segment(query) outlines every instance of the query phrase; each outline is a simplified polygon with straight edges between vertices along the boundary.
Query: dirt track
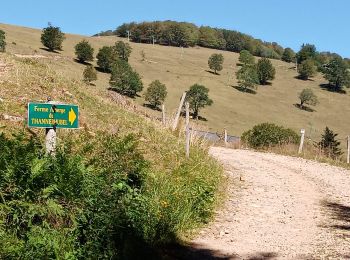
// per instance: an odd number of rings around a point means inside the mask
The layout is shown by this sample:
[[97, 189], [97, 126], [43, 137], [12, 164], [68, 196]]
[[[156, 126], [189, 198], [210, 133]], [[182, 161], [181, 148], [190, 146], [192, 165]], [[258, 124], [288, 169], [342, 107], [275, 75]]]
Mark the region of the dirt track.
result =
[[229, 185], [226, 205], [217, 215], [215, 221], [202, 231], [192, 244], [194, 250], [206, 252], [206, 258], [237, 259], [350, 259], [350, 171], [328, 165], [302, 159], [265, 153], [261, 153], [244, 150], [234, 150], [222, 148], [212, 148], [210, 153], [224, 164], [228, 176]]

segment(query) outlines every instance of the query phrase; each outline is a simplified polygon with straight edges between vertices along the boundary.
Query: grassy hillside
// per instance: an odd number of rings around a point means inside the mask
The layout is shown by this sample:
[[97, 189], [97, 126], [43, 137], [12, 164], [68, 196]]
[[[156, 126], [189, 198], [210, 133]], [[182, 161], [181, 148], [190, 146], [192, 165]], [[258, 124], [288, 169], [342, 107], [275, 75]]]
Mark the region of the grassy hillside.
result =
[[[183, 55], [180, 48], [154, 45], [130, 43], [133, 49], [130, 60], [131, 65], [141, 74], [145, 87], [153, 80], [158, 79], [166, 84], [169, 94], [165, 103], [168, 113], [174, 113], [182, 92], [188, 89], [191, 84], [198, 83], [207, 86], [210, 90], [210, 95], [214, 102], [212, 106], [204, 109], [199, 113], [208, 120], [200, 123], [210, 130], [219, 131], [226, 127], [231, 135], [239, 135], [244, 131], [259, 123], [268, 121], [296, 129], [305, 128], [308, 135], [315, 139], [319, 137], [326, 125], [339, 133], [340, 137], [345, 137], [348, 133], [347, 121], [343, 119], [350, 115], [350, 109], [347, 105], [350, 100], [349, 94], [343, 94], [333, 93], [323, 89], [319, 85], [326, 82], [320, 74], [312, 80], [304, 81], [294, 78], [297, 74], [292, 64], [274, 60], [272, 62], [276, 68], [276, 77], [271, 86], [259, 86], [256, 94], [243, 93], [234, 88], [237, 84], [234, 72], [238, 70], [237, 64], [239, 54], [202, 48], [188, 48], [183, 50]], [[51, 54], [41, 49], [40, 37], [41, 31], [32, 29], [0, 24], [0, 28], [6, 32], [8, 45], [7, 49], [9, 53], [28, 54], [35, 54], [47, 56], [53, 56], [54, 62], [50, 59], [42, 59], [58, 72], [76, 80], [80, 80], [83, 69], [83, 65], [74, 62], [74, 45], [82, 39], [86, 39], [94, 46], [96, 55], [98, 48], [104, 45], [113, 45], [116, 40], [123, 40], [113, 36], [105, 37], [85, 37], [77, 35], [66, 35], [67, 39], [63, 42], [63, 51], [59, 54]], [[314, 112], [301, 111], [293, 105], [298, 102], [297, 95], [305, 87], [313, 89], [319, 99], [320, 103]], [[220, 72], [220, 76], [209, 73], [207, 63], [208, 57], [214, 52], [223, 54], [225, 59], [224, 70]], [[108, 86], [109, 74], [98, 73], [99, 79], [93, 91], [105, 91]], [[142, 62], [140, 53], [142, 49], [146, 54], [147, 61]], [[143, 104], [143, 98], [138, 97], [135, 102]], [[15, 45], [10, 43], [15, 41]]]
[[[6, 30], [8, 44], [7, 53], [0, 53], [0, 151], [2, 152], [0, 166], [0, 189], [6, 198], [0, 201], [0, 240], [5, 242], [0, 245], [0, 258], [9, 259], [17, 259], [16, 255], [21, 255], [25, 252], [37, 252], [35, 248], [27, 249], [30, 244], [26, 238], [32, 234], [37, 240], [32, 240], [34, 246], [46, 239], [52, 240], [51, 234], [37, 235], [35, 228], [48, 229], [60, 232], [66, 228], [64, 220], [57, 225], [42, 227], [32, 219], [37, 215], [27, 214], [27, 207], [22, 209], [20, 205], [30, 205], [36, 209], [42, 209], [42, 203], [52, 197], [40, 197], [49, 185], [61, 185], [69, 179], [74, 179], [76, 172], [63, 163], [61, 168], [69, 177], [64, 181], [51, 177], [37, 182], [43, 185], [37, 189], [33, 200], [27, 200], [25, 184], [32, 181], [35, 187], [38, 175], [52, 174], [45, 167], [46, 160], [37, 149], [29, 150], [26, 143], [19, 140], [6, 140], [20, 130], [29, 131], [24, 125], [28, 101], [46, 101], [48, 96], [60, 102], [78, 104], [80, 108], [80, 130], [70, 130], [58, 129], [58, 145], [70, 142], [69, 146], [73, 147], [69, 153], [62, 152], [67, 161], [72, 161], [72, 166], [80, 169], [82, 176], [89, 178], [98, 177], [102, 169], [107, 170], [101, 176], [115, 175], [127, 177], [121, 170], [136, 167], [134, 174], [140, 174], [137, 169], [144, 164], [133, 159], [133, 154], [124, 151], [135, 151], [134, 155], [147, 159], [147, 170], [138, 188], [129, 190], [123, 183], [113, 183], [107, 179], [105, 188], [97, 180], [91, 181], [108, 195], [113, 194], [113, 189], [122, 190], [123, 197], [110, 197], [110, 208], [100, 209], [106, 222], [102, 223], [108, 232], [99, 232], [103, 236], [113, 236], [113, 231], [120, 235], [125, 247], [132, 246], [135, 240], [124, 239], [123, 232], [135, 236], [151, 245], [183, 238], [192, 229], [208, 222], [218, 197], [222, 174], [222, 169], [215, 159], [208, 156], [205, 144], [192, 143], [190, 158], [185, 158], [185, 143], [181, 135], [177, 136], [152, 118], [144, 116], [146, 108], [138, 107], [128, 100], [118, 95], [112, 95], [107, 89], [108, 74], [99, 74], [98, 86], [88, 86], [81, 81], [83, 67], [73, 61], [73, 46], [81, 37], [67, 35], [66, 44], [70, 42], [71, 48], [65, 47], [66, 51], [60, 54], [52, 54], [40, 49], [40, 34], [37, 30], [1, 25], [0, 28]], [[72, 240], [56, 239], [59, 246], [66, 244], [75, 245], [77, 230], [85, 229], [77, 221], [72, 224], [68, 221]], [[122, 210], [126, 221], [115, 229], [111, 229], [108, 224], [114, 216], [109, 209]], [[32, 129], [29, 136], [38, 136], [38, 141], [43, 142], [45, 130], [41, 129]], [[122, 209], [115, 204], [121, 198], [130, 203], [130, 208]], [[25, 222], [22, 234], [14, 233], [14, 229], [22, 226], [11, 219], [18, 219]], [[51, 194], [56, 203], [65, 210], [70, 210], [56, 195]], [[96, 45], [99, 39], [90, 39], [96, 43], [95, 47], [113, 43], [115, 39], [109, 39]], [[79, 209], [82, 213], [92, 210], [88, 203]], [[24, 259], [41, 259], [28, 253]], [[134, 135], [135, 143], [127, 141], [130, 133]], [[13, 207], [13, 211], [3, 205], [10, 202]], [[23, 191], [19, 198], [12, 190]], [[97, 207], [105, 207], [105, 203], [96, 203]], [[100, 163], [94, 168], [90, 162]], [[86, 188], [93, 193], [96, 188]], [[64, 253], [66, 249], [62, 248], [58, 252]], [[131, 234], [124, 226], [132, 229]], [[41, 242], [49, 247], [51, 243]], [[140, 252], [129, 248], [130, 252]], [[90, 197], [81, 195], [80, 199]], [[74, 187], [76, 181], [71, 180]], [[101, 229], [98, 224], [97, 233]], [[112, 243], [117, 242], [107, 238]], [[95, 236], [91, 235], [92, 241]]]

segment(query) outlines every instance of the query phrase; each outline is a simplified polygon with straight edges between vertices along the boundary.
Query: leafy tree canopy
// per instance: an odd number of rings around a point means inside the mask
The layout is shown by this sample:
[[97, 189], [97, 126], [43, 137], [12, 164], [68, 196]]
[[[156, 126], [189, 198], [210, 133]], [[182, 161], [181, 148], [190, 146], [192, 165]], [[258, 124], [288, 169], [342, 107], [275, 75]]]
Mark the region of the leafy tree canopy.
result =
[[190, 108], [193, 112], [193, 118], [196, 119], [198, 118], [199, 112], [200, 109], [206, 107], [204, 106], [209, 106], [213, 104], [213, 100], [210, 99], [208, 93], [209, 93], [209, 89], [202, 85], [197, 84], [193, 84], [190, 88], [186, 95], [186, 101], [189, 102]]
[[77, 59], [81, 62], [92, 61], [93, 59], [93, 54], [94, 50], [88, 42], [89, 41], [83, 40], [76, 45], [75, 46], [75, 53], [77, 57]]
[[295, 55], [296, 55], [294, 51], [290, 48], [286, 48], [283, 53], [282, 56], [282, 60], [286, 62], [293, 62], [295, 59]]
[[112, 66], [114, 62], [116, 62], [118, 59], [118, 55], [115, 51], [114, 47], [110, 46], [103, 46], [99, 51], [97, 55], [97, 64], [101, 70], [102, 69], [105, 72], [110, 72]]
[[266, 58], [262, 58], [258, 61], [257, 66], [257, 71], [260, 84], [265, 85], [266, 85], [269, 80], [273, 80], [275, 76], [275, 69], [272, 64], [270, 60]]
[[255, 59], [253, 55], [248, 51], [246, 50], [242, 50], [240, 53], [239, 60], [242, 64], [247, 65], [251, 65], [255, 63]]
[[212, 71], [213, 69], [216, 75], [217, 73], [217, 71], [221, 71], [223, 68], [223, 64], [224, 58], [222, 54], [213, 54], [209, 57], [208, 62], [209, 67]]
[[317, 55], [317, 53], [315, 45], [309, 44], [303, 44], [301, 47], [300, 51], [297, 54], [297, 60], [298, 64], [300, 64], [304, 61], [308, 59], [315, 59]]
[[127, 43], [125, 43], [122, 41], [117, 41], [114, 47], [117, 54], [119, 58], [127, 62], [130, 55], [132, 50], [131, 46]]
[[111, 88], [122, 95], [126, 95], [130, 97], [135, 97], [135, 95], [143, 89], [143, 85], [140, 77], [138, 73], [132, 69], [130, 65], [126, 61], [119, 59], [113, 63], [111, 70], [111, 75], [110, 82]]
[[152, 107], [156, 108], [163, 103], [167, 95], [167, 90], [165, 84], [162, 83], [158, 80], [156, 80], [152, 82], [151, 83], [147, 89], [145, 95], [145, 100], [149, 102], [150, 103]]
[[334, 58], [322, 68], [322, 73], [323, 71], [324, 76], [329, 82], [330, 85], [334, 87], [335, 90], [339, 90], [344, 86], [350, 87], [350, 76], [349, 67], [347, 63], [342, 59], [338, 57], [337, 57], [335, 58]]
[[42, 44], [50, 50], [48, 51], [62, 50], [62, 43], [65, 38], [65, 36], [63, 32], [62, 33], [59, 27], [55, 27], [53, 26], [49, 23], [48, 27], [47, 27], [42, 30], [41, 39]]
[[311, 89], [307, 88], [308, 89], [303, 89], [301, 93], [299, 93], [300, 104], [300, 108], [303, 109], [305, 104], [315, 106], [318, 102], [317, 96], [315, 95]]
[[309, 79], [311, 77], [315, 76], [316, 72], [316, 67], [314, 61], [310, 59], [306, 59], [308, 60], [304, 60], [298, 67], [299, 78], [305, 80]]
[[247, 91], [247, 89], [255, 89], [257, 84], [259, 84], [259, 80], [258, 75], [256, 68], [256, 66], [248, 65], [244, 65], [236, 72], [236, 76], [238, 81], [238, 86], [244, 90], [245, 91]]

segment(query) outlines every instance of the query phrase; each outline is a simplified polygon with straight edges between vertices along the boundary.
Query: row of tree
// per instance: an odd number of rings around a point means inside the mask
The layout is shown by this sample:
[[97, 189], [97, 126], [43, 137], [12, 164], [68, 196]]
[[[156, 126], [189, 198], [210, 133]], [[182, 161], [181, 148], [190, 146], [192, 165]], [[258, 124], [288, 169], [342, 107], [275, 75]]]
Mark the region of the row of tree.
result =
[[133, 42], [151, 43], [155, 43], [167, 45], [186, 47], [198, 45], [203, 47], [238, 52], [242, 50], [247, 50], [257, 56], [277, 59], [281, 59], [284, 50], [281, 46], [274, 42], [264, 42], [242, 33], [232, 30], [213, 28], [206, 26], [198, 27], [192, 23], [169, 21], [154, 21], [156, 22], [129, 23], [125, 23], [120, 26], [114, 31], [108, 31], [97, 34], [94, 36], [117, 35], [121, 37], [129, 37]]

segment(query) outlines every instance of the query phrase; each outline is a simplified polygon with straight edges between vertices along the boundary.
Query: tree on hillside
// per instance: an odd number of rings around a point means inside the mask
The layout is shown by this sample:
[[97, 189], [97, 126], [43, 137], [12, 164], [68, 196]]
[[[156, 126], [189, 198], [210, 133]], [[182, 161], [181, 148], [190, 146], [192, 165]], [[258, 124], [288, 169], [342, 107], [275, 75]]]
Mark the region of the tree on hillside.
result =
[[298, 64], [300, 64], [304, 61], [308, 59], [315, 59], [317, 55], [316, 49], [315, 45], [309, 44], [303, 44], [301, 47], [300, 51], [296, 54]]
[[102, 69], [105, 72], [110, 72], [111, 70], [112, 64], [118, 60], [119, 59], [117, 54], [115, 51], [114, 47], [108, 46], [103, 46], [99, 51], [96, 57], [97, 59], [97, 64], [101, 70]]
[[97, 80], [97, 73], [95, 69], [92, 65], [87, 65], [84, 70], [83, 73], [83, 81], [87, 83], [87, 84], [91, 84], [91, 82]]
[[236, 72], [236, 76], [238, 81], [238, 86], [244, 90], [245, 91], [247, 91], [249, 89], [255, 89], [257, 84], [259, 84], [259, 80], [257, 71], [255, 66], [249, 65], [244, 65]]
[[83, 40], [82, 41], [75, 45], [75, 53], [77, 57], [77, 60], [82, 63], [89, 61], [93, 61], [93, 54], [94, 50], [88, 42], [89, 41]]
[[303, 89], [301, 93], [299, 93], [300, 105], [299, 107], [302, 109], [306, 108], [305, 107], [304, 104], [315, 106], [318, 102], [317, 96], [315, 95], [311, 89], [307, 88], [308, 89]]
[[243, 50], [240, 52], [239, 61], [240, 62], [244, 65], [253, 65], [255, 63], [255, 59], [253, 55], [248, 51], [247, 50]]
[[5, 42], [6, 37], [5, 36], [5, 32], [1, 30], [0, 31], [0, 52], [5, 52], [6, 44], [6, 40]]
[[202, 85], [197, 84], [193, 84], [190, 88], [188, 92], [187, 90], [186, 101], [189, 102], [190, 108], [193, 112], [193, 118], [196, 119], [198, 118], [200, 108], [204, 108], [203, 107], [212, 105], [213, 101], [213, 100], [210, 99], [208, 94], [209, 90], [209, 89]]
[[275, 76], [275, 69], [272, 64], [270, 60], [266, 58], [262, 58], [258, 61], [257, 66], [257, 71], [260, 84], [265, 85], [266, 85], [269, 80], [273, 80]]
[[223, 68], [223, 64], [224, 58], [222, 54], [213, 54], [209, 57], [208, 62], [209, 68], [212, 70], [214, 70], [215, 74], [218, 74], [217, 71], [221, 71]]
[[151, 82], [149, 86], [146, 91], [145, 95], [144, 96], [146, 101], [148, 101], [153, 108], [156, 108], [163, 103], [167, 95], [167, 90], [165, 84], [162, 83], [158, 80], [154, 80], [156, 81]]
[[125, 43], [122, 41], [117, 41], [114, 47], [117, 54], [119, 58], [127, 62], [132, 50], [131, 46], [127, 43]]
[[123, 95], [126, 95], [130, 97], [135, 97], [135, 95], [143, 89], [143, 85], [140, 77], [138, 73], [132, 69], [130, 65], [124, 60], [119, 59], [113, 63], [111, 70], [111, 76], [110, 81], [111, 89]]
[[41, 37], [41, 41], [44, 46], [48, 48], [48, 50], [52, 52], [56, 50], [62, 50], [62, 43], [65, 38], [65, 36], [63, 32], [62, 33], [59, 27], [55, 27], [53, 26], [49, 23], [48, 27], [44, 28], [42, 31]]
[[295, 61], [295, 55], [296, 55], [294, 51], [290, 48], [286, 48], [283, 53], [281, 59], [286, 62], [290, 62], [288, 63]]
[[321, 141], [318, 143], [319, 145], [323, 150], [325, 154], [333, 159], [342, 154], [341, 150], [339, 147], [340, 143], [336, 138], [338, 134], [335, 133], [327, 127], [326, 127], [323, 134], [322, 135]]
[[298, 66], [298, 71], [299, 75], [298, 76], [300, 79], [307, 80], [311, 77], [315, 76], [316, 72], [316, 67], [313, 60], [309, 59], [305, 60]]
[[325, 79], [329, 80], [329, 85], [332, 86], [335, 91], [339, 91], [344, 86], [350, 87], [350, 73], [349, 68], [347, 64], [342, 58], [338, 57], [335, 58], [333, 58], [330, 62], [323, 66], [322, 71], [324, 75]]

